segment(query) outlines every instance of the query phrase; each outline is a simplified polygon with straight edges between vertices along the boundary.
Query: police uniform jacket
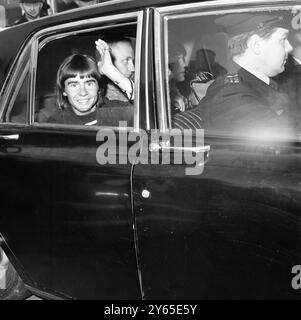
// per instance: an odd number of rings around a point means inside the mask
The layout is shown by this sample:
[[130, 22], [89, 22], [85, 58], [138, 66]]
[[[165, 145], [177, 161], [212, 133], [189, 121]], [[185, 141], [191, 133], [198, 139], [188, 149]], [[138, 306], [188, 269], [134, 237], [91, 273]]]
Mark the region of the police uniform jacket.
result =
[[243, 133], [247, 129], [272, 128], [287, 128], [292, 126], [292, 118], [290, 112], [293, 104], [286, 93], [280, 92], [275, 81], [271, 80], [270, 86], [243, 68], [240, 68], [237, 73], [224, 76], [219, 78], [208, 88], [206, 96], [196, 109], [202, 113], [204, 129], [214, 129], [226, 131], [239, 131]]

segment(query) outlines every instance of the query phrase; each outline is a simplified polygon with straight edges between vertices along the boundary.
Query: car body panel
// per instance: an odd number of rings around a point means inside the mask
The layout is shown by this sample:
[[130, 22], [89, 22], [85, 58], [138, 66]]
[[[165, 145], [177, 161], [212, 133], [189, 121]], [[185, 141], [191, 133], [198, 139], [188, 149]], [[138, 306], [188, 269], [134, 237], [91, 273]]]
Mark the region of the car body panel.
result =
[[[189, 5], [180, 0], [128, 1], [109, 1], [94, 7], [58, 14], [0, 32], [0, 42], [7, 44], [0, 48], [1, 70], [1, 101], [14, 96], [14, 83], [8, 87], [12, 74], [26, 63], [25, 47], [32, 51], [31, 59], [35, 62], [36, 38], [51, 35], [56, 36], [56, 27], [70, 24], [68, 31], [80, 30], [82, 21], [93, 29], [103, 16], [110, 27], [110, 18], [139, 12], [137, 40], [141, 47], [137, 57], [134, 128], [128, 128], [127, 133], [141, 134], [151, 143], [152, 131], [167, 134], [156, 148], [146, 147], [147, 164], [143, 164], [134, 159], [126, 164], [98, 164], [97, 151], [102, 143], [96, 139], [97, 129], [34, 123], [33, 115], [35, 84], [31, 78], [26, 124], [0, 123], [0, 193], [2, 197], [0, 220], [1, 246], [29, 289], [47, 298], [87, 299], [300, 299], [300, 292], [292, 289], [292, 267], [301, 261], [301, 231], [300, 208], [301, 151], [300, 139], [275, 141], [250, 139], [205, 131], [205, 146], [210, 146], [203, 154], [203, 172], [197, 175], [187, 175], [187, 164], [164, 164], [162, 147], [170, 135], [166, 96], [163, 17], [169, 14], [180, 14], [199, 10], [196, 2], [200, 3], [204, 14], [213, 10], [236, 9], [258, 6], [295, 5], [298, 1], [190, 1]], [[126, 141], [124, 157], [136, 141]], [[162, 156], [157, 164], [151, 164], [152, 156]], [[116, 128], [107, 128], [118, 137], [121, 131]], [[35, 76], [35, 63], [30, 67], [31, 77]], [[19, 80], [16, 72], [14, 81]]]
[[[96, 160], [96, 134], [85, 135], [60, 131], [47, 133], [37, 129], [20, 131], [18, 141], [7, 141], [1, 144], [2, 181], [1, 186], [1, 193], [5, 203], [1, 211], [1, 233], [25, 270], [29, 277], [33, 279], [32, 285], [37, 284], [46, 291], [62, 292], [67, 296], [81, 298], [139, 298], [140, 294], [132, 229], [131, 190], [130, 182], [131, 165], [116, 165], [101, 167]], [[22, 229], [16, 228], [16, 224], [22, 226]]]
[[[134, 198], [144, 296], [147, 299], [225, 299], [300, 299], [299, 293], [291, 288], [291, 269], [300, 259], [300, 234], [301, 230], [300, 215], [300, 147], [265, 145], [221, 138], [208, 138], [206, 143], [212, 147], [203, 174], [195, 176], [185, 176], [185, 165], [136, 165], [135, 169]], [[149, 199], [143, 199], [137, 191], [143, 188], [150, 192]], [[292, 167], [299, 170], [292, 173]]]

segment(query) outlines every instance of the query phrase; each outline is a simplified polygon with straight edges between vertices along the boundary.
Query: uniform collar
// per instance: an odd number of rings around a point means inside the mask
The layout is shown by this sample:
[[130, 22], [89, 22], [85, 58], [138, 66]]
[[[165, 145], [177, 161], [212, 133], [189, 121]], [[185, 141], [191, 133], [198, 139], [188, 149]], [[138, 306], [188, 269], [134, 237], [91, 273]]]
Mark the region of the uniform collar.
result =
[[239, 65], [239, 66], [247, 71], [262, 81], [268, 85], [270, 85], [270, 78], [264, 74], [260, 72], [250, 69], [252, 68], [246, 67], [243, 63], [239, 62], [239, 63], [237, 62], [235, 63]]
[[298, 65], [301, 65], [301, 60], [297, 58], [294, 56], [293, 57], [294, 61], [296, 61]]

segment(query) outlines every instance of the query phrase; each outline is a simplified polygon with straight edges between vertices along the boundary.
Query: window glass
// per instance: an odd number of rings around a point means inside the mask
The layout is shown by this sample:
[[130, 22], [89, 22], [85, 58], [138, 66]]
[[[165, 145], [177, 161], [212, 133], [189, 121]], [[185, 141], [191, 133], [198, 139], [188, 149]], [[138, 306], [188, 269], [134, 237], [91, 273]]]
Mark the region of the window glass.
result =
[[[36, 87], [35, 122], [44, 123], [93, 126], [119, 126], [119, 121], [125, 121], [128, 127], [133, 127], [134, 109], [134, 87], [136, 23], [121, 26], [64, 36], [48, 42], [40, 48], [38, 59]], [[101, 47], [107, 50], [98, 51], [94, 42], [101, 39]], [[109, 61], [105, 64], [108, 68], [104, 68], [104, 60]]]
[[22, 124], [27, 123], [27, 113], [29, 102], [29, 81], [30, 77], [29, 68], [29, 63], [27, 63], [26, 67], [19, 71], [19, 77], [16, 78], [19, 80], [13, 90], [11, 90], [10, 96], [8, 99], [9, 103], [6, 109], [4, 120], [5, 122], [20, 123]]
[[300, 8], [288, 8], [236, 11], [220, 14], [175, 16], [167, 17], [165, 47], [166, 66], [165, 79], [167, 90], [168, 111], [172, 126], [183, 129], [188, 128], [205, 128], [205, 132], [217, 132], [238, 135], [256, 136], [271, 135], [290, 137], [300, 134], [301, 104], [301, 63]]
[[22, 76], [23, 79], [19, 82], [21, 86], [18, 94], [11, 109], [9, 107], [6, 117], [6, 122], [21, 123], [26, 123], [27, 121], [27, 109], [28, 103], [29, 77], [29, 72], [25, 72]]
[[0, 27], [3, 28], [12, 26], [23, 23], [43, 17], [49, 15], [53, 13], [53, 5], [54, 1], [50, 0], [40, 0], [35, 3], [31, 1], [25, 2], [20, 3], [20, 0], [0, 0]]

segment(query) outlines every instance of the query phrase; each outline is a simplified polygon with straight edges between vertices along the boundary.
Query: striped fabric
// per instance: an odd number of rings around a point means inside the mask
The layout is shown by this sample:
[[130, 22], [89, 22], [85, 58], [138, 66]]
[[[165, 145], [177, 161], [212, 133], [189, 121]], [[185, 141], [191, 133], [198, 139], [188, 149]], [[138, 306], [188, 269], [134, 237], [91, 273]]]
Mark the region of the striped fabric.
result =
[[186, 111], [184, 112], [180, 112], [175, 115], [172, 120], [172, 127], [174, 128], [178, 128], [182, 130], [185, 129], [203, 129], [201, 112], [195, 109], [193, 110]]

